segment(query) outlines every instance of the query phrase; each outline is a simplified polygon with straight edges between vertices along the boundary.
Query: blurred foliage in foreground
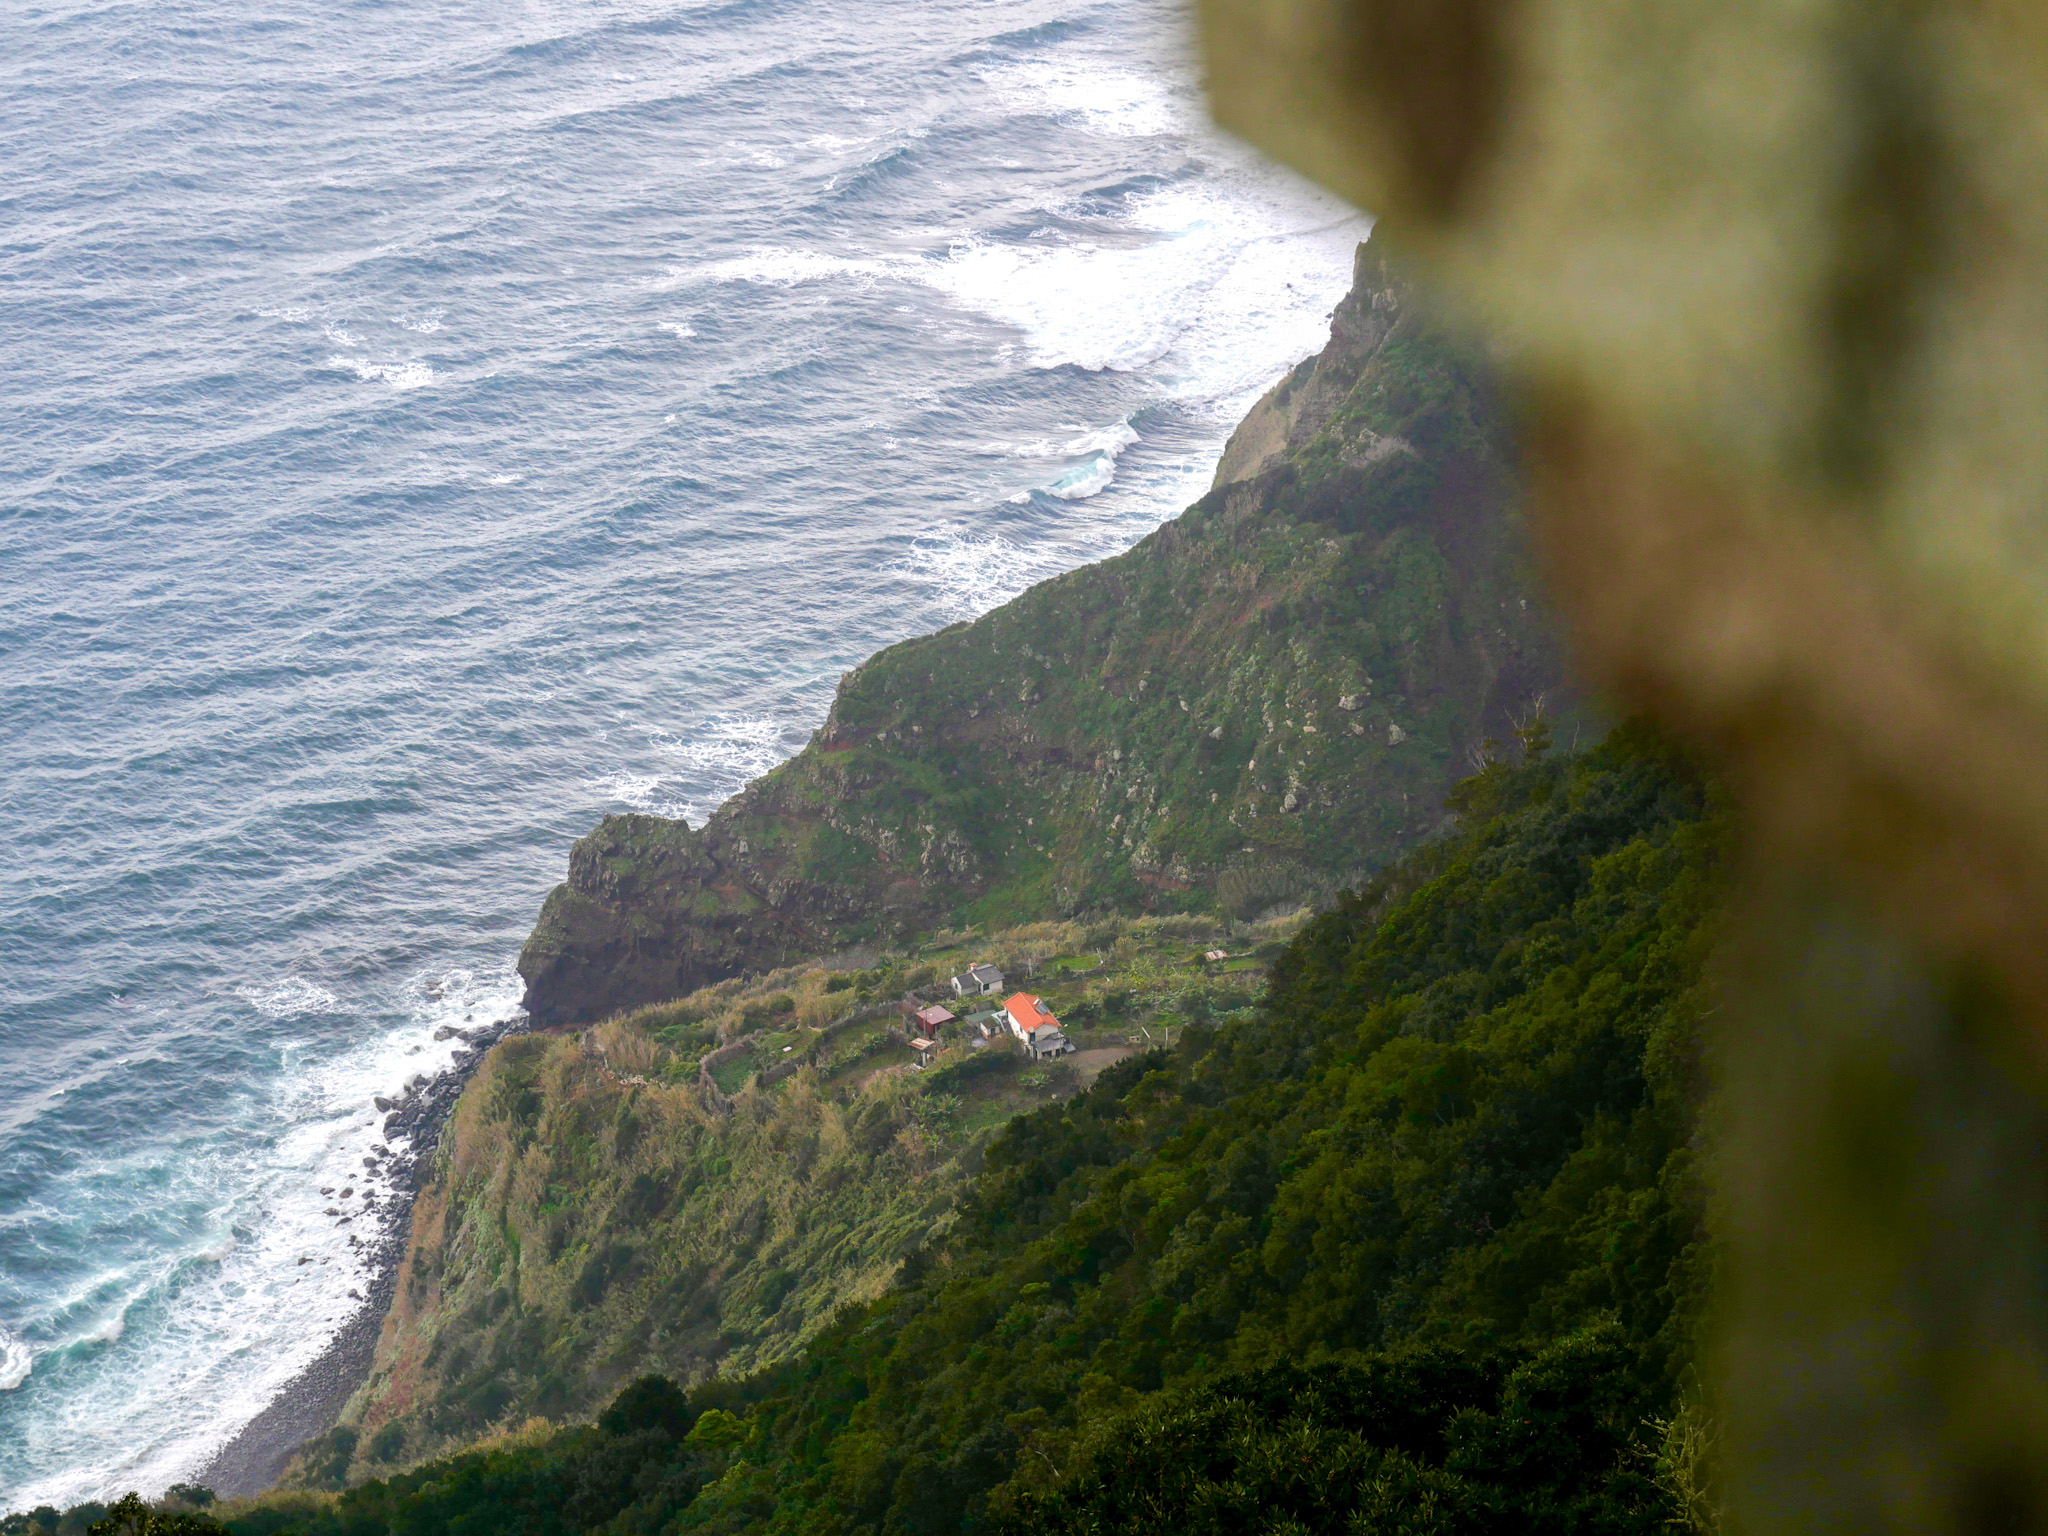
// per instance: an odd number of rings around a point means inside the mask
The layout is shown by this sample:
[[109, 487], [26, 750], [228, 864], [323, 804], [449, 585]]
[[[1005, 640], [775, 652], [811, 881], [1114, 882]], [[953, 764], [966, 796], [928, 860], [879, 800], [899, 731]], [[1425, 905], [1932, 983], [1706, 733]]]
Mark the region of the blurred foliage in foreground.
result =
[[1822, 1529], [1941, 1533], [2048, 1529], [2048, 775], [2048, 182], [2048, 9], [2034, 0], [1714, 0], [1677, 6], [1572, 0], [1199, 0], [1209, 97], [1220, 122], [1381, 217], [1375, 231], [1490, 348], [1519, 421], [1529, 524], [1588, 681], [1707, 752], [1737, 791], [1747, 860], [1727, 974], [1717, 1196], [1726, 1234], [1715, 1375], [1732, 1518], [1751, 1536]]

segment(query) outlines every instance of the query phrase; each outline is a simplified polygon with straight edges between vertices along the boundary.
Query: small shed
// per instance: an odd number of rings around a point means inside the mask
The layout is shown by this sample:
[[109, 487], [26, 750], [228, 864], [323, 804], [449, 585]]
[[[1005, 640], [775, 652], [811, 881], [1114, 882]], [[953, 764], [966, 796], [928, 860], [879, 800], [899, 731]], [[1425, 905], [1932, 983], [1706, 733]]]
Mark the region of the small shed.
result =
[[912, 1039], [909, 1043], [912, 1049], [917, 1052], [918, 1058], [917, 1065], [921, 1068], [928, 1066], [930, 1055], [936, 1047], [936, 1042], [928, 1038], [920, 1037]]
[[935, 1037], [943, 1026], [956, 1022], [955, 1015], [941, 1005], [934, 1005], [915, 1011], [914, 1018], [926, 1033]]

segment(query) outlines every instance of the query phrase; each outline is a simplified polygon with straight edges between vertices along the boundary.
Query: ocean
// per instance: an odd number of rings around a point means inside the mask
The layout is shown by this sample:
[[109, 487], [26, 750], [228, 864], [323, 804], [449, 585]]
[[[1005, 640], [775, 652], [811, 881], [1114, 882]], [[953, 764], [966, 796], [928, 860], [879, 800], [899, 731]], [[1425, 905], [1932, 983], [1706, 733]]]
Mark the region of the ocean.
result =
[[0, 933], [0, 1510], [159, 1489], [199, 1468], [360, 1306], [373, 1238], [399, 1208], [362, 1165], [380, 1130], [371, 1098], [446, 1069], [459, 1040], [434, 1037], [516, 1011], [515, 954], [572, 841], [606, 812], [634, 809], [694, 819], [805, 742], [840, 675], [882, 645], [985, 610], [1042, 577], [1123, 548], [1205, 489], [1230, 426], [1288, 365], [1320, 347], [1365, 222], [1206, 127], [1184, 11], [1156, 0], [704, 0], [21, 3], [0, 25]]

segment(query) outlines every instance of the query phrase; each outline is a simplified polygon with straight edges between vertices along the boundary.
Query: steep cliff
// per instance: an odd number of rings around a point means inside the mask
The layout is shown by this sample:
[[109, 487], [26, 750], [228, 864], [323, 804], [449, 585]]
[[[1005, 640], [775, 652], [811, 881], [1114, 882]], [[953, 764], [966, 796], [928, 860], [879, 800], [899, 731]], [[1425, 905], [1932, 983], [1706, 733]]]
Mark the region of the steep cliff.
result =
[[1481, 742], [1547, 695], [1552, 713], [1569, 708], [1559, 646], [1527, 574], [1505, 427], [1475, 367], [1427, 322], [1374, 254], [1361, 247], [1354, 289], [1334, 313], [1330, 342], [1264, 399], [1233, 440], [1211, 494], [1121, 556], [1044, 583], [978, 620], [888, 648], [843, 680], [827, 719], [804, 751], [733, 798], [700, 830], [652, 816], [612, 816], [573, 848], [568, 881], [551, 893], [520, 959], [528, 1009], [540, 1023], [582, 1022], [683, 993], [726, 976], [944, 924], [1003, 924], [1095, 910], [1220, 910], [1234, 916], [1357, 881], [1442, 823], [1442, 798]]

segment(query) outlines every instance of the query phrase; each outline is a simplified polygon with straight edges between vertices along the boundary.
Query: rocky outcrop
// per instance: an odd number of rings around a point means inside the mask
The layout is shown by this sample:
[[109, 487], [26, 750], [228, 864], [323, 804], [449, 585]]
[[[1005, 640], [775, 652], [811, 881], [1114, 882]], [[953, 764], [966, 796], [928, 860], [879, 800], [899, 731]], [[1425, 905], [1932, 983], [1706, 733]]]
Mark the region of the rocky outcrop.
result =
[[520, 961], [529, 1010], [540, 1024], [587, 1021], [734, 974], [941, 924], [1008, 923], [1099, 908], [1248, 910], [1353, 883], [1441, 823], [1443, 797], [1486, 737], [1508, 738], [1515, 718], [1546, 700], [1553, 717], [1573, 710], [1554, 629], [1528, 577], [1506, 432], [1475, 366], [1424, 321], [1406, 292], [1363, 247], [1354, 289], [1334, 313], [1330, 345], [1291, 372], [1232, 439], [1212, 493], [1122, 556], [1049, 580], [979, 620], [889, 648], [843, 679], [827, 718], [804, 751], [723, 805], [702, 830], [648, 815], [611, 817], [572, 850], [568, 880], [550, 895]]

